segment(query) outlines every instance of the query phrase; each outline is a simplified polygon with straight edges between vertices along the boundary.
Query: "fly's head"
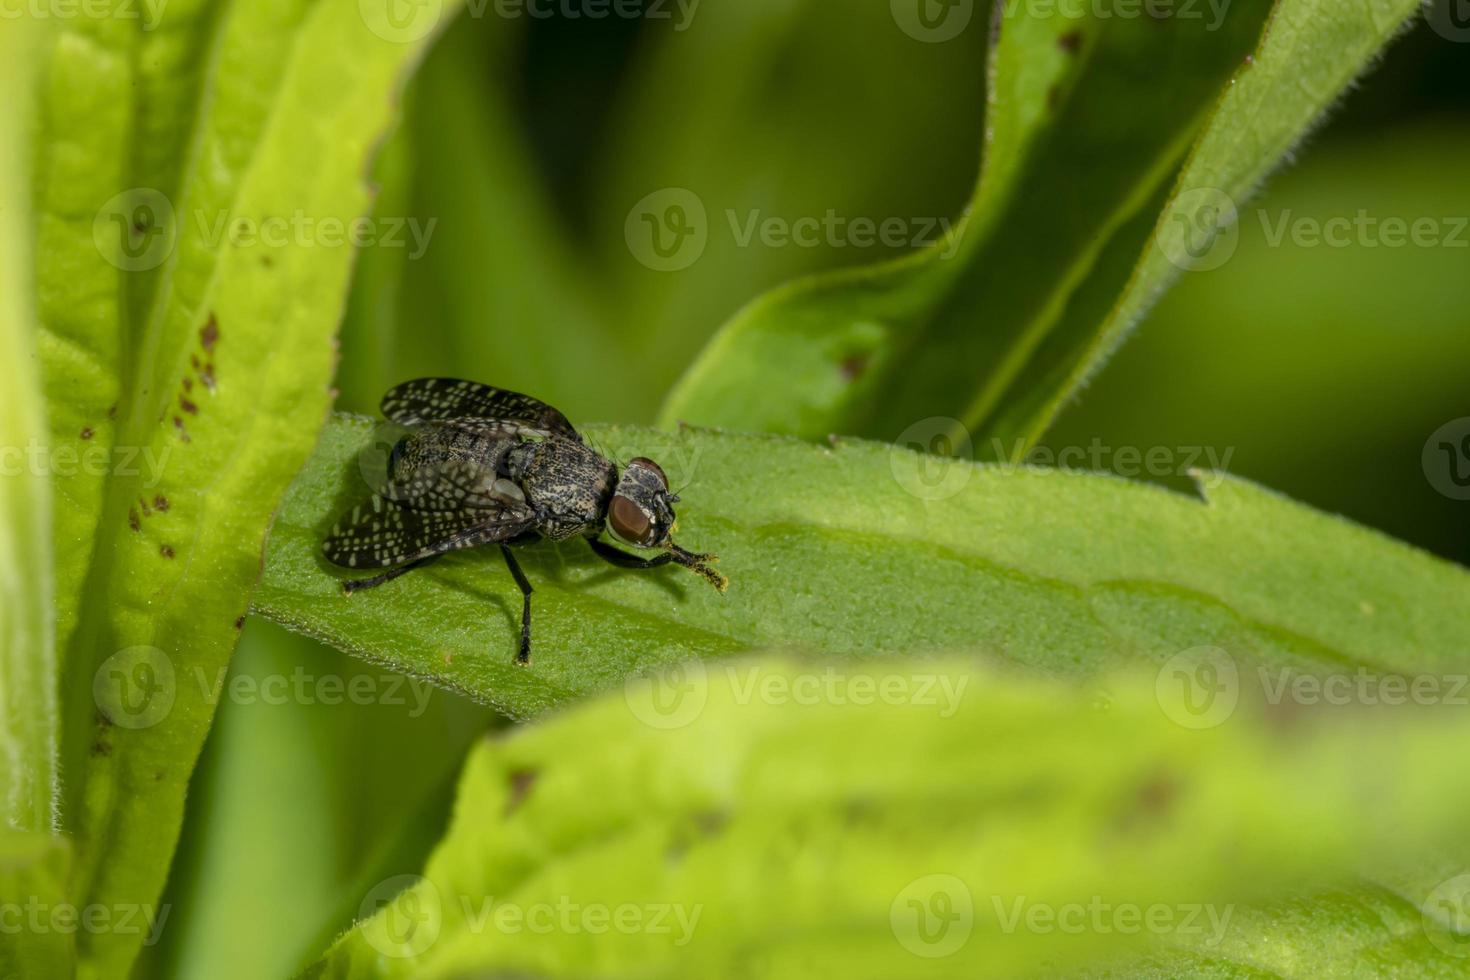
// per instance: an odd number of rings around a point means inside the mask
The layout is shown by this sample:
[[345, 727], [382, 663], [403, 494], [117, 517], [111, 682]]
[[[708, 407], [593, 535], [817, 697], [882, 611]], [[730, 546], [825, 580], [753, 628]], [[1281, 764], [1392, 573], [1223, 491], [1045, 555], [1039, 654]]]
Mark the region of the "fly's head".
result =
[[643, 456], [630, 461], [621, 474], [607, 513], [606, 525], [611, 535], [626, 544], [641, 548], [668, 548], [671, 544], [670, 536], [675, 519], [672, 505], [678, 500], [678, 496], [669, 492], [667, 478], [658, 464]]
[[607, 511], [606, 526], [613, 538], [635, 547], [668, 551], [675, 562], [690, 569], [703, 577], [722, 592], [727, 588], [728, 581], [709, 564], [717, 560], [716, 556], [689, 552], [676, 544], [671, 536], [675, 521], [673, 506], [680, 498], [669, 490], [667, 478], [657, 463], [644, 457], [636, 457], [624, 468]]

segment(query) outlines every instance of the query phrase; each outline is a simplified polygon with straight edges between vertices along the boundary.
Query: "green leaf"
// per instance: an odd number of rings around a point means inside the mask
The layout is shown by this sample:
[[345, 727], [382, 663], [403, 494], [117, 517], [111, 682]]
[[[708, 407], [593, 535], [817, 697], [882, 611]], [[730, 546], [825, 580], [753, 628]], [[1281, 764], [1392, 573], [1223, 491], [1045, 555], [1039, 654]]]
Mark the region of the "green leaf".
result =
[[1223, 647], [1248, 661], [1311, 666], [1358, 664], [1380, 671], [1434, 671], [1462, 664], [1470, 609], [1470, 576], [1462, 569], [1233, 479], [1203, 476], [1207, 502], [1108, 477], [943, 460], [877, 444], [843, 441], [827, 448], [789, 439], [687, 430], [674, 434], [632, 428], [590, 427], [588, 436], [614, 458], [648, 453], [684, 488], [678, 537], [686, 548], [717, 552], [731, 585], [723, 596], [678, 567], [640, 573], [612, 570], [576, 541], [521, 550], [521, 560], [535, 588], [535, 659], [529, 670], [513, 666], [520, 597], [495, 553], [469, 552], [348, 598], [321, 556], [321, 539], [340, 513], [367, 496], [358, 454], [374, 444], [370, 420], [338, 416], [326, 429], [317, 453], [287, 495], [275, 525], [255, 609], [270, 618], [353, 653], [447, 685], [520, 719], [658, 664], [778, 645], [856, 656], [979, 648], [1046, 670], [1087, 675], [1125, 662], [1160, 661], [1197, 644]]
[[55, 830], [60, 800], [58, 745], [61, 729], [58, 705], [59, 672], [52, 623], [52, 565], [50, 484], [30, 449], [45, 444], [45, 415], [36, 374], [26, 368], [34, 362], [35, 315], [30, 207], [24, 191], [30, 184], [33, 92], [36, 86], [37, 48], [46, 35], [40, 24], [24, 20], [0, 32], [0, 74], [7, 97], [0, 101], [0, 218], [0, 364], [7, 365], [8, 379], [0, 394], [0, 584], [0, 828], [38, 833]]
[[[942, 419], [950, 436], [967, 429], [988, 457], [997, 438], [1010, 459], [1023, 456], [1075, 386], [1104, 359], [1174, 270], [1153, 242], [1156, 215], [1168, 249], [1184, 206], [1190, 217], [1215, 199], [1182, 192], [1210, 183], [1244, 192], [1254, 185], [1341, 91], [1415, 6], [1410, 0], [1378, 0], [1355, 8], [1350, 18], [1318, 0], [1281, 0], [1263, 36], [1266, 5], [1257, 3], [1224, 7], [1220, 19], [1041, 16], [1030, 4], [1002, 5], [1000, 38], [992, 54], [991, 113], [985, 167], [958, 243], [943, 243], [903, 262], [792, 283], [755, 300], [724, 327], [667, 400], [662, 419], [817, 436], [834, 431], [890, 437], [917, 419]], [[1187, 171], [1172, 199], [1167, 185], [1197, 135]], [[1253, 61], [1245, 56], [1260, 35]]]
[[[175, 0], [143, 5], [136, 16], [59, 19], [54, 43], [46, 51], [37, 164], [39, 346], [56, 468], [57, 629], [63, 660], [63, 772], [71, 774], [63, 820], [78, 841], [74, 890], [81, 903], [151, 908], [160, 893], [180, 824], [185, 786], [211, 720], [215, 678], [228, 662], [258, 569], [263, 538], [280, 494], [309, 452], [329, 405], [334, 333], [353, 257], [346, 224], [368, 209], [365, 175], [401, 75], [423, 45], [380, 22], [370, 27], [357, 6], [286, 0], [249, 0], [217, 5]], [[123, 975], [143, 939], [114, 930], [78, 934], [84, 974]]]
[[[1112, 677], [1097, 691], [989, 672], [953, 659], [864, 666], [805, 660], [761, 660], [684, 673], [670, 690], [678, 725], [650, 724], [631, 689], [478, 748], [465, 768], [452, 827], [422, 876], [385, 881], [364, 897], [383, 908], [337, 942], [311, 975], [337, 977], [577, 976], [804, 976], [818, 963], [829, 976], [1020, 976], [1044, 964], [1048, 975], [1181, 943], [1238, 968], [1327, 977], [1311, 965], [1343, 961], [1310, 941], [1242, 949], [1233, 919], [1239, 903], [1318, 893], [1363, 873], [1410, 873], [1433, 848], [1458, 844], [1470, 786], [1456, 776], [1470, 721], [1458, 713], [1330, 711], [1281, 727], [1244, 710], [1218, 728], [1192, 732], [1171, 722], [1150, 678]], [[1401, 971], [1450, 961], [1421, 934], [1404, 936], [1383, 962]], [[1384, 933], [1382, 922], [1344, 928], [1344, 942]]]
[[355, 918], [361, 893], [385, 875], [417, 869], [444, 831], [456, 776], [471, 740], [491, 726], [487, 710], [427, 685], [361, 662], [253, 618], [248, 622], [221, 693], [220, 709], [191, 787], [187, 820], [165, 897], [174, 922], [157, 951], [168, 969], [140, 970], [142, 975], [249, 979], [295, 975]]
[[1237, 211], [1258, 185], [1348, 87], [1420, 5], [1412, 0], [1366, 0], [1346, 8], [1329, 0], [1278, 0], [1249, 70], [1232, 80], [1191, 153], [1150, 240], [1107, 316], [1091, 323], [1070, 322], [1064, 332], [1075, 338], [1069, 353], [1033, 370], [1029, 397], [1014, 409], [1010, 427], [1028, 448], [1056, 415], [1068, 394], [1086, 381], [1181, 271], [1209, 271], [1230, 258], [1237, 240]]

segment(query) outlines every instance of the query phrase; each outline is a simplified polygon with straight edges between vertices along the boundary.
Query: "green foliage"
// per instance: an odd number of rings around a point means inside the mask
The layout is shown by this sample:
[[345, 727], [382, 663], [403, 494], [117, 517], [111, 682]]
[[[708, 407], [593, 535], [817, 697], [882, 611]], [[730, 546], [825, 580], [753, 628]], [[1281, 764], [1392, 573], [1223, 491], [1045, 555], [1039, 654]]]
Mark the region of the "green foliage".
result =
[[[967, 427], [981, 457], [1019, 458], [1032, 446], [1068, 396], [1100, 363], [1190, 256], [1182, 240], [1186, 226], [1223, 235], [1235, 218], [1228, 202], [1243, 198], [1372, 57], [1416, 6], [1411, 0], [1376, 0], [1343, 17], [1321, 0], [1282, 0], [1266, 22], [1266, 3], [1232, 4], [1219, 22], [1040, 15], [1028, 3], [1005, 8], [993, 57], [985, 168], [958, 241], [941, 243], [910, 259], [794, 283], [756, 299], [722, 329], [663, 406], [663, 420], [821, 436], [831, 431], [896, 437], [907, 423], [928, 418], [948, 419], [952, 437]], [[1163, 86], [1139, 65], [1169, 65], [1169, 83]], [[1168, 186], [1189, 143], [1190, 157], [1172, 192]]]
[[[298, 231], [278, 248], [258, 233], [268, 219], [350, 220], [368, 208], [363, 175], [374, 141], [387, 125], [393, 89], [416, 48], [372, 34], [355, 8], [260, 0], [219, 9], [182, 1], [147, 11], [148, 23], [113, 16], [61, 19], [38, 50], [45, 72], [35, 137], [38, 348], [55, 462], [56, 629], [62, 657], [62, 771], [69, 774], [62, 822], [78, 843], [71, 892], [79, 905], [154, 907], [181, 821], [185, 786], [212, 716], [218, 680], [236, 640], [274, 503], [309, 451], [330, 403], [331, 337], [352, 261], [347, 242], [305, 241]], [[118, 930], [83, 930], [77, 937], [85, 973], [124, 974], [143, 937]]]
[[[1455, 751], [1470, 735], [1464, 715], [1302, 718], [1286, 729], [1241, 716], [1211, 731], [1187, 731], [1165, 718], [1151, 678], [1114, 677], [1093, 689], [984, 671], [957, 659], [855, 666], [782, 659], [736, 661], [671, 677], [674, 714], [652, 718], [646, 693], [633, 686], [502, 740], [482, 742], [465, 767], [453, 824], [422, 876], [383, 884], [407, 889], [339, 941], [310, 975], [325, 977], [642, 977], [808, 976], [814, 964], [852, 976], [1017, 976], [1148, 953], [1182, 975], [1209, 976], [1211, 966], [1268, 975], [1357, 976], [1360, 964], [1312, 947], [1322, 934], [1304, 923], [1291, 929], [1302, 948], [1280, 943], [1242, 903], [1309, 887], [1322, 891], [1362, 873], [1402, 874], [1435, 847], [1457, 846], [1470, 787], [1456, 777]], [[1422, 933], [1398, 936], [1389, 922], [1338, 916], [1332, 936], [1381, 970], [1450, 973], [1455, 963]], [[1077, 930], [1076, 907], [1094, 926]]]
[[[979, 455], [1018, 459], [1174, 277], [1231, 257], [1239, 207], [1413, 10], [1408, 0], [1371, 0], [1344, 12], [1320, 0], [1242, 0], [1187, 17], [1114, 17], [1003, 2], [988, 57], [983, 17], [942, 44], [924, 43], [898, 4], [787, 0], [710, 4], [690, 22], [600, 34], [627, 64], [606, 91], [586, 48], [547, 59], [546, 25], [483, 5], [448, 34], [408, 97], [408, 125], [385, 144], [399, 87], [456, 4], [391, 5], [273, 0], [148, 0], [135, 6], [36, 7], [0, 23], [0, 361], [0, 450], [43, 462], [0, 478], [0, 976], [267, 976], [306, 966], [319, 975], [706, 975], [1018, 973], [1023, 967], [1162, 975], [1457, 975], [1463, 919], [1437, 883], [1461, 880], [1461, 720], [1431, 712], [1255, 710], [1260, 685], [1287, 672], [1400, 679], [1463, 675], [1470, 579], [1464, 570], [1235, 478], [1198, 473], [1201, 498], [1095, 475], [957, 462], [871, 442], [588, 425], [608, 455], [657, 457], [682, 491], [680, 543], [724, 556], [725, 596], [679, 569], [614, 571], [575, 542], [523, 551], [536, 591], [535, 663], [512, 665], [519, 599], [496, 555], [467, 553], [349, 600], [319, 555], [327, 525], [369, 492], [357, 465], [372, 423], [329, 413], [335, 383], [345, 406], [369, 411], [385, 385], [412, 374], [460, 373], [544, 396], [578, 418], [687, 420], [804, 436], [875, 435], [941, 448], [967, 428]], [[1433, 364], [1393, 413], [1351, 404], [1357, 387], [1392, 357], [1349, 343], [1285, 385], [1347, 408], [1329, 447], [1441, 423], [1459, 377]], [[1016, 901], [1053, 908], [1091, 901], [1217, 904], [1238, 914], [1225, 936], [1040, 933], [1005, 922]], [[960, 213], [936, 247], [764, 248], [741, 239], [767, 218]], [[1253, 286], [1285, 276], [1278, 316], [1392, 319], [1406, 301], [1389, 288], [1356, 305], [1272, 268], [1195, 282], [1233, 343]], [[682, 944], [655, 930], [487, 930], [478, 912], [565, 900], [610, 909], [659, 901], [701, 911]], [[301, 672], [414, 692], [406, 704], [278, 705], [236, 699], [234, 683]], [[931, 872], [963, 883], [979, 935], [937, 960], [901, 919]], [[701, 258], [673, 272], [658, 269], [636, 234], [692, 197], [704, 221]], [[1208, 731], [1166, 693], [1205, 659], [1237, 680], [1242, 708]], [[952, 707], [771, 694], [834, 676], [844, 692], [928, 679]], [[344, 229], [374, 203], [406, 247], [354, 249]], [[446, 837], [449, 784], [474, 733], [509, 724], [482, 705], [533, 725], [473, 749]], [[1439, 255], [1397, 267], [1402, 291], [1433, 296], [1454, 273]], [[230, 673], [247, 606], [366, 662], [256, 623]], [[1150, 384], [1169, 415], [1206, 395], [1188, 378]], [[1447, 341], [1417, 338], [1394, 347], [1404, 364], [1449, 360]], [[129, 924], [65, 926], [69, 908], [130, 915]], [[760, 649], [800, 650], [804, 659], [748, 660]], [[331, 336], [345, 314], [341, 371]]]
[[359, 455], [374, 448], [369, 420], [338, 416], [281, 507], [255, 609], [270, 618], [358, 654], [470, 695], [520, 719], [648, 668], [697, 656], [716, 657], [777, 644], [852, 656], [910, 656], [927, 650], [980, 649], [1048, 671], [1084, 675], [1140, 658], [1162, 661], [1186, 648], [1211, 644], [1260, 662], [1306, 666], [1353, 664], [1393, 672], [1445, 671], [1463, 662], [1470, 579], [1464, 571], [1343, 521], [1304, 508], [1238, 480], [1203, 475], [1207, 502], [1103, 476], [936, 460], [908, 450], [845, 440], [826, 447], [778, 437], [592, 427], [589, 439], [622, 459], [645, 453], [660, 461], [684, 492], [678, 536], [688, 547], [718, 553], [731, 586], [724, 596], [675, 566], [641, 574], [611, 569], [578, 542], [523, 550], [522, 562], [534, 582], [537, 649], [531, 670], [513, 665], [520, 597], [497, 555], [474, 551], [349, 598], [319, 552], [324, 532], [366, 492]]

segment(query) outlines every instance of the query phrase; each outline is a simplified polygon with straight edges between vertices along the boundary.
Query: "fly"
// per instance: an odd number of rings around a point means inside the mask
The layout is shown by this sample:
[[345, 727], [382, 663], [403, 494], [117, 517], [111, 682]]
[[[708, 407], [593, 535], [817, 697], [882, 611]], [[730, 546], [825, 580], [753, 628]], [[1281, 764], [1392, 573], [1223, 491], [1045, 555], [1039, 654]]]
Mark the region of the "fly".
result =
[[[322, 549], [328, 561], [346, 569], [388, 569], [379, 575], [343, 583], [347, 594], [380, 585], [455, 551], [495, 543], [524, 598], [517, 664], [529, 664], [531, 648], [531, 586], [510, 548], [545, 538], [556, 541], [582, 536], [595, 554], [619, 568], [648, 569], [674, 562], [694, 571], [723, 593], [728, 581], [711, 566], [717, 556], [689, 552], [672, 541], [675, 495], [657, 462], [638, 456], [621, 469], [590, 447], [559, 410], [526, 395], [463, 380], [431, 378], [406, 382], [388, 390], [381, 403], [383, 414], [406, 431], [392, 446], [382, 479], [372, 499], [344, 515], [327, 536]], [[638, 558], [600, 539], [604, 530], [615, 540], [632, 547], [662, 551], [652, 558]]]

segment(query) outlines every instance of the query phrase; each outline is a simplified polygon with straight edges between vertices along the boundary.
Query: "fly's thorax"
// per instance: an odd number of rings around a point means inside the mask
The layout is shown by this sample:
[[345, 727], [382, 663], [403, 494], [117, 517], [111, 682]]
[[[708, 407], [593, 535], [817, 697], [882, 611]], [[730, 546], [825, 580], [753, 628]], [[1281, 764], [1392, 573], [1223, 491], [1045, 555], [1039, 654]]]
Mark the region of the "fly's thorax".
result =
[[524, 443], [511, 451], [508, 461], [509, 471], [525, 493], [528, 502], [544, 522], [565, 530], [567, 534], [600, 524], [617, 475], [611, 463], [580, 441], [550, 437]]

